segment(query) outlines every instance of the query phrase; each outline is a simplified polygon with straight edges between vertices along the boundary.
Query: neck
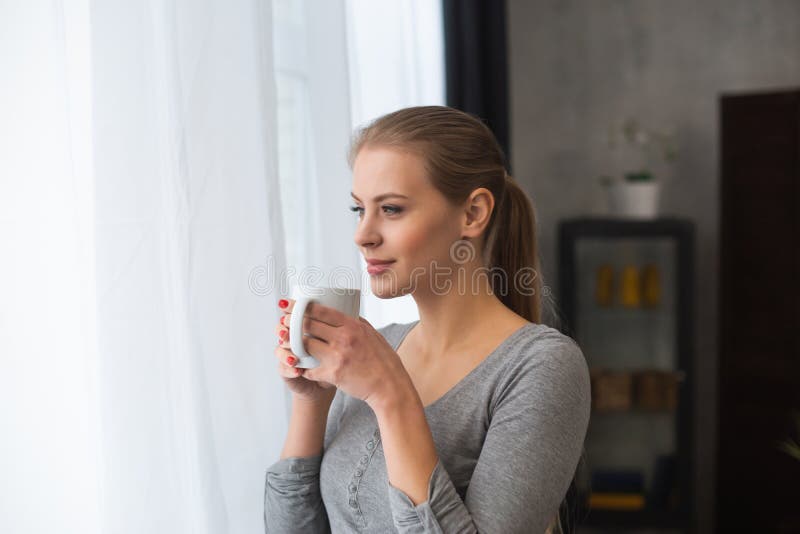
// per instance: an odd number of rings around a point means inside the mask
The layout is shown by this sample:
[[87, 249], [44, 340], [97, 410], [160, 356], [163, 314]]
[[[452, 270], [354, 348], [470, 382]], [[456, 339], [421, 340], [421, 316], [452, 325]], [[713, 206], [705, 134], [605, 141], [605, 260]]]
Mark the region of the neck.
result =
[[428, 292], [415, 292], [414, 296], [421, 319], [414, 329], [417, 346], [423, 347], [427, 356], [446, 354], [474, 344], [477, 336], [486, 331], [485, 324], [486, 320], [509, 319], [516, 314], [504, 305], [496, 295], [490, 293], [488, 278], [484, 276], [477, 277], [474, 291], [470, 285], [472, 272], [466, 272], [466, 282], [459, 288], [458, 280], [451, 280], [451, 287], [448, 291]]

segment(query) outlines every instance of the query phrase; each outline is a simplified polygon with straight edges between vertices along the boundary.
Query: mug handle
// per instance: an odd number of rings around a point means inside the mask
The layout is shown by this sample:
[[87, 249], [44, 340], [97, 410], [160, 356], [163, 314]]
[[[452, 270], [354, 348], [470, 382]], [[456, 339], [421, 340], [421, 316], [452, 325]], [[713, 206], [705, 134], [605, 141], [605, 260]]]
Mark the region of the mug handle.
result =
[[315, 299], [307, 296], [301, 296], [295, 303], [292, 310], [290, 325], [290, 345], [291, 351], [299, 358], [299, 362], [293, 367], [302, 368], [315, 368], [319, 366], [319, 362], [305, 351], [303, 344], [303, 335], [302, 328], [303, 320], [308, 304]]

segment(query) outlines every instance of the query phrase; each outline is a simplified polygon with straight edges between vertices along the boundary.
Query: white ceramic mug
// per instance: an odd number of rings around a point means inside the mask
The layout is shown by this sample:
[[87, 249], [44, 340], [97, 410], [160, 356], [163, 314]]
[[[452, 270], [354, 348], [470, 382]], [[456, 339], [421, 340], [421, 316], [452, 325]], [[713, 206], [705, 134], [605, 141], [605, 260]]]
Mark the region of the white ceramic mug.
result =
[[[295, 302], [292, 310], [290, 322], [290, 349], [299, 360], [294, 367], [303, 368], [314, 368], [319, 366], [319, 362], [305, 351], [303, 340], [302, 324], [306, 309], [310, 302], [318, 303], [328, 307], [334, 308], [351, 317], [358, 318], [360, 310], [360, 289], [321, 287], [295, 286], [292, 292], [292, 298]], [[315, 337], [310, 334], [305, 334], [309, 337]]]

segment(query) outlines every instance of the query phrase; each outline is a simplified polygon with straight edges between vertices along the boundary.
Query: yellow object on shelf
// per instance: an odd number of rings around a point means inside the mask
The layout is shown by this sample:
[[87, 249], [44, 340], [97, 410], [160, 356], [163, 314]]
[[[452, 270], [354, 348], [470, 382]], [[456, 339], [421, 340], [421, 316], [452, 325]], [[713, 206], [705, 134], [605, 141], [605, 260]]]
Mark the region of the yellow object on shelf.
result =
[[621, 290], [620, 299], [623, 306], [631, 308], [635, 308], [641, 306], [641, 293], [639, 271], [637, 267], [632, 265], [628, 265], [623, 268], [621, 279]]
[[649, 264], [644, 267], [642, 273], [642, 293], [645, 305], [649, 307], [656, 307], [659, 305], [661, 298], [661, 287], [660, 272], [658, 266], [654, 264]]
[[635, 493], [592, 493], [589, 497], [589, 508], [596, 509], [631, 510], [639, 510], [644, 508], [645, 504], [645, 500], [644, 495]]
[[606, 307], [611, 305], [613, 300], [613, 277], [614, 275], [612, 266], [606, 264], [598, 267], [596, 274], [595, 295], [595, 299], [598, 306]]

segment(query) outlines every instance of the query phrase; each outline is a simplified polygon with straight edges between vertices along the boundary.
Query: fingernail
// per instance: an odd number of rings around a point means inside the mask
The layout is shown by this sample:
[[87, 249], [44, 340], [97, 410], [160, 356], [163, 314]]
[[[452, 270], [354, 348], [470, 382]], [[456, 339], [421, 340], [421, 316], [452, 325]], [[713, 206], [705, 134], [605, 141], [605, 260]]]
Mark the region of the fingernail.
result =
[[285, 299], [280, 299], [282, 300], [279, 300], [278, 304], [280, 308], [285, 308], [288, 306], [289, 302]]
[[294, 357], [290, 356], [287, 359], [287, 363], [290, 365], [294, 365], [296, 361], [296, 360]]
[[286, 338], [288, 334], [288, 332], [284, 330], [281, 330], [279, 334], [279, 338], [282, 340]]
[[282, 316], [280, 320], [280, 324], [285, 326], [285, 323], [284, 322], [285, 316]]

